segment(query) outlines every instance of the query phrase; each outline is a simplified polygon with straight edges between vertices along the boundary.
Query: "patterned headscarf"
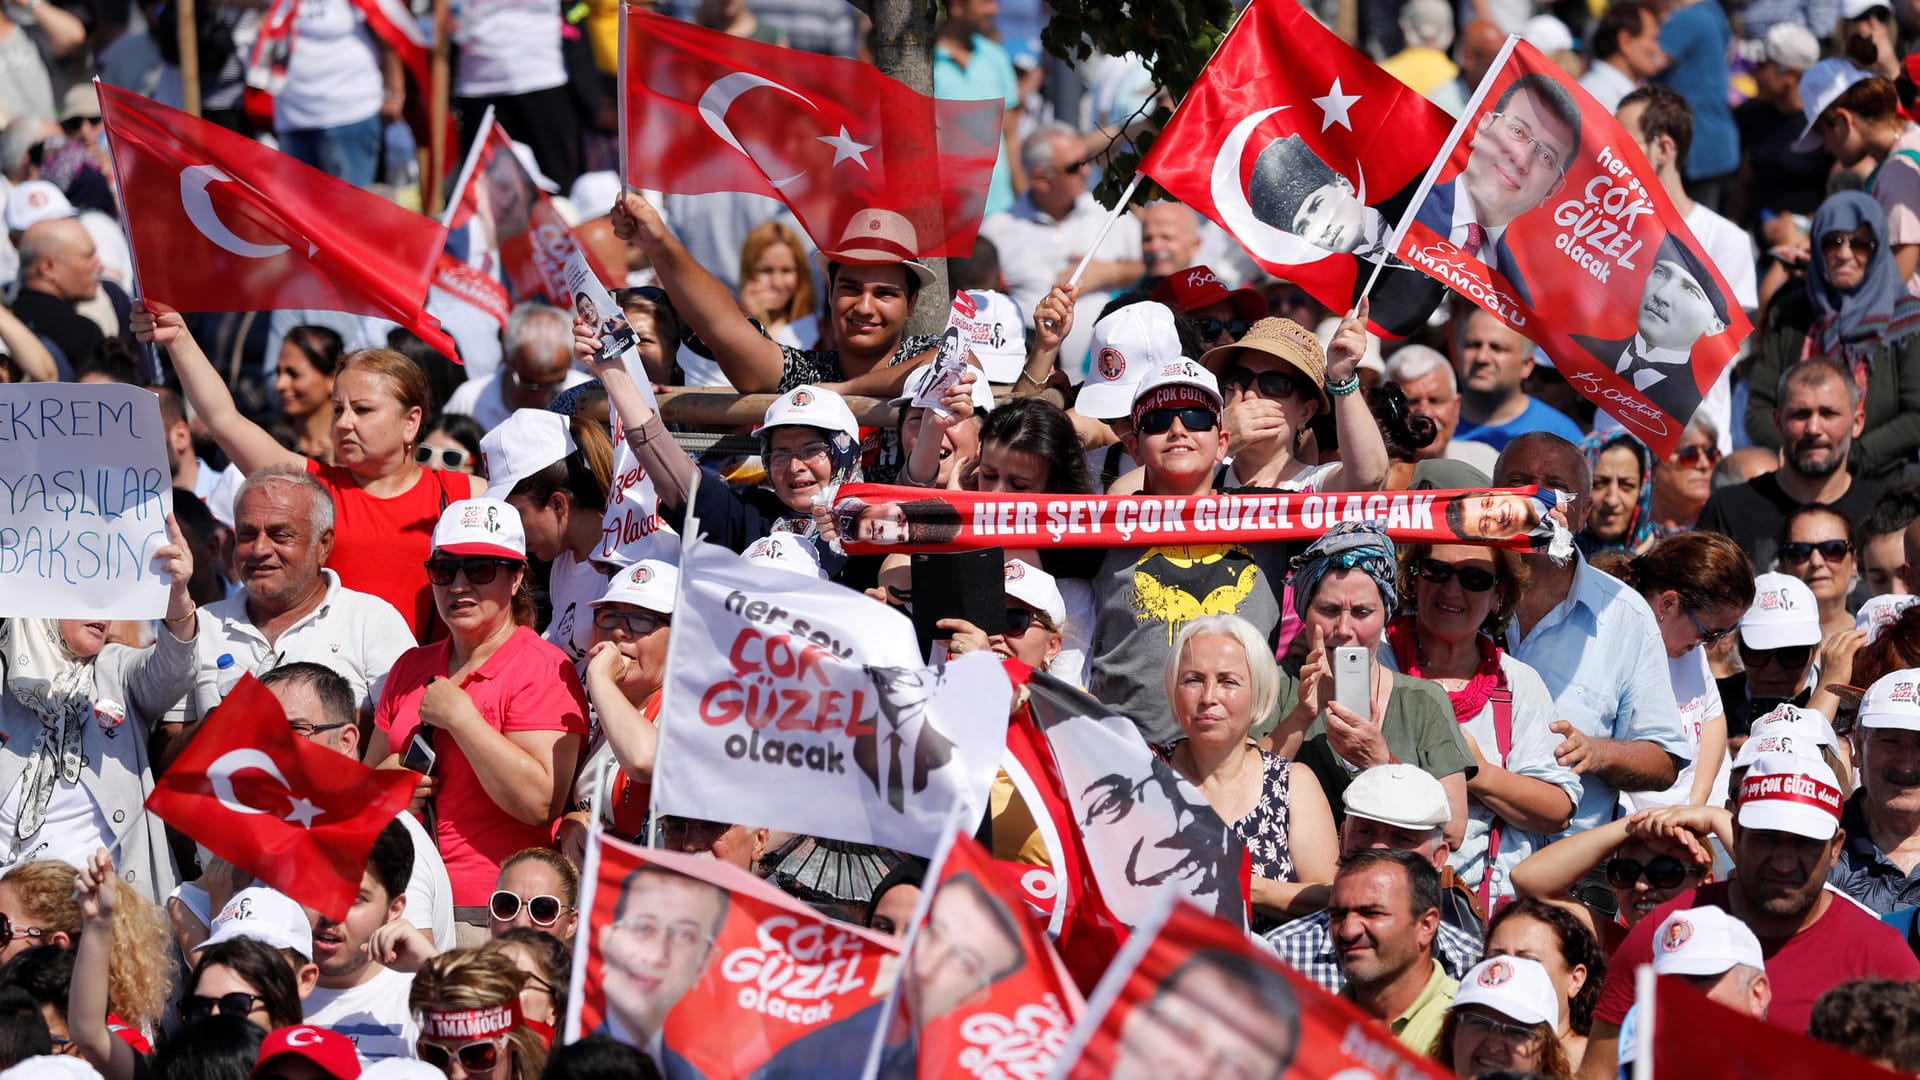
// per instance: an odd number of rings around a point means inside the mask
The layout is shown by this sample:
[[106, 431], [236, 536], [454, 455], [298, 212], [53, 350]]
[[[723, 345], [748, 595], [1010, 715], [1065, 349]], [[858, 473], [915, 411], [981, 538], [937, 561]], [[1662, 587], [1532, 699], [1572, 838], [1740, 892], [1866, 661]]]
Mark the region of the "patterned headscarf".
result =
[[1380, 524], [1369, 520], [1343, 522], [1333, 527], [1293, 560], [1293, 570], [1288, 582], [1293, 590], [1293, 604], [1297, 615], [1304, 619], [1312, 597], [1322, 580], [1330, 571], [1357, 569], [1366, 573], [1378, 586], [1387, 616], [1391, 618], [1397, 605], [1397, 563], [1394, 545]]
[[1643, 544], [1660, 535], [1652, 513], [1654, 461], [1651, 450], [1623, 427], [1616, 425], [1592, 432], [1581, 441], [1580, 448], [1591, 470], [1597, 469], [1601, 455], [1616, 446], [1625, 446], [1634, 453], [1641, 472], [1640, 494], [1623, 539], [1611, 542], [1602, 542], [1585, 529], [1575, 537], [1575, 544], [1583, 554], [1589, 556], [1606, 551], [1637, 551]]

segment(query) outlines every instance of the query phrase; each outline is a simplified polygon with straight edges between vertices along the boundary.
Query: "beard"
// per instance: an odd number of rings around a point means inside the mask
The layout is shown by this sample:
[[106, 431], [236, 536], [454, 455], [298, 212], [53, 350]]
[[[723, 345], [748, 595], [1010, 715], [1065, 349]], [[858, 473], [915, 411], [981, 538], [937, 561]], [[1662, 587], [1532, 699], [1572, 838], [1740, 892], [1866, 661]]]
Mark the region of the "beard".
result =
[[1819, 448], [1797, 450], [1789, 457], [1795, 471], [1810, 478], [1823, 479], [1830, 476], [1843, 467], [1850, 451], [1850, 439], [1824, 449], [1825, 457], [1820, 457], [1823, 451]]

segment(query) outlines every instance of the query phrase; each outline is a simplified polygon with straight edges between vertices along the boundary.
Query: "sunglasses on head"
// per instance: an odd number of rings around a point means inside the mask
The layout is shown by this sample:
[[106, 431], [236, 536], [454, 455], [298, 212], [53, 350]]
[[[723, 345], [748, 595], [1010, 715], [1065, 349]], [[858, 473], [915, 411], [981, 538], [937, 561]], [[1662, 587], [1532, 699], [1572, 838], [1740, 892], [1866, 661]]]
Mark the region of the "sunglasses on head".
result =
[[1703, 458], [1710, 468], [1717, 465], [1723, 456], [1716, 446], [1689, 445], [1677, 449], [1672, 458], [1673, 463], [1682, 467], [1695, 467]]
[[252, 1011], [256, 1003], [264, 1000], [258, 996], [241, 991], [215, 996], [192, 994], [182, 999], [180, 1011], [183, 1019], [192, 1019], [215, 1015], [244, 1018]]
[[612, 632], [623, 627], [630, 634], [636, 637], [645, 637], [662, 627], [670, 625], [669, 617], [648, 611], [625, 612], [606, 609], [601, 609], [595, 612], [594, 623], [597, 628], [605, 632]]
[[1213, 341], [1226, 334], [1237, 340], [1248, 332], [1252, 325], [1252, 320], [1236, 319], [1223, 320], [1209, 317], [1194, 320], [1203, 341]]
[[39, 928], [15, 926], [7, 915], [0, 913], [0, 947], [9, 944], [17, 936], [36, 938], [43, 937], [46, 932]]
[[436, 557], [428, 559], [424, 565], [431, 583], [438, 586], [448, 586], [453, 583], [456, 573], [463, 574], [469, 583], [475, 585], [486, 585], [495, 580], [501, 568], [518, 564], [505, 559], [482, 557], [470, 557], [457, 559]]
[[536, 895], [525, 899], [505, 889], [494, 892], [490, 900], [489, 909], [493, 917], [502, 922], [508, 922], [515, 918], [524, 904], [532, 921], [539, 926], [552, 926], [567, 908], [561, 899], [552, 895]]
[[464, 469], [472, 459], [473, 455], [466, 449], [454, 447], [437, 447], [424, 444], [416, 447], [413, 453], [415, 464], [444, 471], [458, 471]]
[[1045, 615], [1028, 608], [1020, 607], [1008, 607], [1006, 614], [1006, 628], [1005, 633], [1009, 636], [1017, 636], [1025, 634], [1035, 623], [1050, 631], [1053, 627]]
[[1151, 409], [1135, 420], [1135, 428], [1141, 434], [1150, 436], [1163, 434], [1170, 430], [1176, 418], [1188, 432], [1200, 432], [1212, 430], [1218, 423], [1220, 417], [1213, 409], [1201, 407]]
[[1784, 563], [1801, 563], [1809, 560], [1812, 554], [1816, 551], [1828, 562], [1836, 562], [1845, 557], [1852, 549], [1851, 542], [1843, 539], [1815, 542], [1792, 542], [1781, 544], [1777, 550], [1779, 560]]
[[1751, 648], [1742, 641], [1738, 647], [1744, 666], [1748, 668], [1762, 667], [1771, 664], [1790, 670], [1801, 668], [1807, 664], [1812, 655], [1813, 646], [1809, 645], [1783, 647], [1769, 650]]
[[1293, 376], [1279, 371], [1256, 372], [1244, 366], [1236, 365], [1225, 372], [1223, 382], [1226, 387], [1239, 392], [1246, 392], [1252, 389], [1267, 398], [1282, 398], [1292, 396], [1300, 390], [1300, 381]]
[[1497, 575], [1482, 568], [1452, 564], [1430, 558], [1420, 560], [1417, 569], [1422, 579], [1437, 585], [1443, 585], [1456, 578], [1463, 589], [1470, 592], [1485, 592], [1491, 590], [1498, 582]]
[[1679, 887], [1697, 867], [1669, 855], [1660, 855], [1644, 863], [1631, 859], [1616, 857], [1609, 861], [1606, 870], [1607, 881], [1616, 889], [1630, 889], [1643, 875], [1651, 887], [1658, 889], [1670, 889]]
[[467, 1043], [451, 1049], [423, 1039], [418, 1041], [416, 1047], [419, 1060], [444, 1073], [456, 1056], [467, 1074], [490, 1074], [499, 1061], [505, 1036]]

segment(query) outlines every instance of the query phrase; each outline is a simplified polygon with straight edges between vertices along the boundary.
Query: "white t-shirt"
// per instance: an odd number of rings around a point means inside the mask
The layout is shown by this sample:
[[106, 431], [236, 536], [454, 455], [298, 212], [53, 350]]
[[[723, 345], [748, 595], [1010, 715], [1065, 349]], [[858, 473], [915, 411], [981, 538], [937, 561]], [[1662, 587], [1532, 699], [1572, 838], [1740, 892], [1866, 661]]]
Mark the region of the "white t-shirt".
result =
[[296, 31], [284, 86], [274, 100], [275, 130], [281, 132], [331, 128], [364, 121], [378, 113], [385, 91], [376, 44], [351, 0], [299, 0]]
[[450, 878], [433, 840], [413, 814], [403, 810], [396, 818], [408, 832], [414, 851], [412, 870], [406, 892], [407, 900], [403, 917], [430, 937], [437, 951], [445, 952], [457, 947], [454, 912], [455, 907]]
[[[503, 401], [499, 382], [504, 370], [485, 378], [464, 382], [453, 391], [445, 408], [446, 412], [467, 415], [490, 431], [506, 420], [512, 411]], [[590, 376], [577, 368], [569, 368], [561, 391], [593, 380]]]
[[412, 1058], [419, 1030], [407, 1003], [413, 975], [382, 968], [379, 974], [361, 985], [346, 990], [314, 989], [305, 1002], [305, 1023], [328, 1029], [352, 1039], [363, 1066], [391, 1058]]
[[560, 10], [549, 0], [468, 0], [455, 37], [459, 47], [458, 76], [454, 92], [457, 97], [491, 97], [517, 95], [562, 86], [568, 79], [562, 59]]
[[1619, 798], [1623, 813], [1630, 814], [1641, 809], [1687, 804], [1698, 767], [1715, 768], [1718, 774], [1714, 793], [1709, 798], [1708, 805], [1723, 804], [1727, 782], [1727, 760], [1724, 751], [1719, 763], [1703, 763], [1698, 760], [1703, 727], [1707, 721], [1724, 713], [1724, 708], [1703, 647], [1697, 646], [1683, 656], [1669, 660], [1670, 677], [1679, 711], [1681, 728], [1693, 760], [1681, 769], [1675, 783], [1663, 792], [1621, 792]]
[[605, 594], [609, 578], [590, 562], [577, 561], [570, 551], [562, 551], [552, 563], [549, 580], [549, 593], [552, 609], [552, 617], [543, 635], [548, 642], [560, 648], [579, 665], [593, 641], [593, 614], [588, 605]]

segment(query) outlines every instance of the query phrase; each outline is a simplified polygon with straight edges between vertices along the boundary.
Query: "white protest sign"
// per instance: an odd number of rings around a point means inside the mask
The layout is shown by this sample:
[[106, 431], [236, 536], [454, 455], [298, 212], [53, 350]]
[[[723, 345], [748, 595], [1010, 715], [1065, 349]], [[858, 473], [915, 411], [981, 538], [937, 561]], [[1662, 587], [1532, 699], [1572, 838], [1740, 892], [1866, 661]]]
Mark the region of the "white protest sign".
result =
[[662, 699], [661, 742], [653, 789], [658, 809], [666, 814], [773, 828], [931, 855], [944, 836], [957, 801], [970, 822], [982, 812], [1004, 748], [1012, 688], [996, 655], [975, 653], [936, 669], [922, 668], [913, 626], [904, 615], [851, 589], [802, 575], [772, 572], [714, 545], [689, 541], [681, 565], [681, 592], [674, 615], [673, 655]]
[[590, 560], [624, 567], [645, 559], [656, 559], [675, 564], [679, 562], [680, 542], [677, 533], [658, 513], [658, 495], [653, 482], [635, 457], [625, 439], [623, 425], [615, 421], [614, 475], [603, 517], [601, 539]]
[[154, 553], [169, 542], [166, 520], [172, 505], [172, 485], [158, 399], [150, 390], [124, 384], [0, 384], [0, 569], [0, 617], [30, 617], [146, 620], [165, 615], [171, 581], [153, 568]]

